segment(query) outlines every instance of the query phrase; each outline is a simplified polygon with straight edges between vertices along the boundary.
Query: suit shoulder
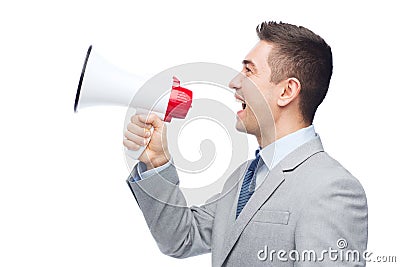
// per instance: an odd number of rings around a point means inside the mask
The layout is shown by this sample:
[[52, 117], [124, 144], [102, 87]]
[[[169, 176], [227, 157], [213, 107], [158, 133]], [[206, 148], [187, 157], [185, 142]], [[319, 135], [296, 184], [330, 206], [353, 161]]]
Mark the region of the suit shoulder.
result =
[[342, 188], [346, 187], [354, 191], [358, 191], [365, 195], [364, 190], [359, 180], [355, 177], [344, 167], [340, 163], [325, 152], [321, 152], [314, 155], [301, 165], [299, 167], [299, 172], [306, 172], [306, 175], [302, 176], [306, 179], [316, 187], [327, 189]]

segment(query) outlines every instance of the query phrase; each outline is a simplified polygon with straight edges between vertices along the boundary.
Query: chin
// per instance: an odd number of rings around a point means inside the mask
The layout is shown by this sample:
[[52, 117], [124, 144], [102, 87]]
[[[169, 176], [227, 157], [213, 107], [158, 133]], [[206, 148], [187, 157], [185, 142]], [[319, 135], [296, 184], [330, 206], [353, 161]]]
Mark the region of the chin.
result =
[[246, 132], [246, 131], [242, 125], [239, 125], [237, 123], [235, 127], [237, 131], [242, 132]]
[[237, 119], [235, 127], [237, 131], [245, 133], [248, 133], [248, 129], [246, 127], [243, 121], [239, 119]]

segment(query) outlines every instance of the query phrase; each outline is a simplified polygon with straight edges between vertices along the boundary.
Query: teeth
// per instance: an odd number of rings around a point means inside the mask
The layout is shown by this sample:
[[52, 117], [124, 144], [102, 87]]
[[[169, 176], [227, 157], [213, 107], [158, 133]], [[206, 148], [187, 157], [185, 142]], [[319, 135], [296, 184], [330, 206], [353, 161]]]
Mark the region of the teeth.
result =
[[240, 98], [239, 97], [235, 97], [236, 101], [242, 104], [242, 109], [245, 109], [246, 107], [246, 102]]

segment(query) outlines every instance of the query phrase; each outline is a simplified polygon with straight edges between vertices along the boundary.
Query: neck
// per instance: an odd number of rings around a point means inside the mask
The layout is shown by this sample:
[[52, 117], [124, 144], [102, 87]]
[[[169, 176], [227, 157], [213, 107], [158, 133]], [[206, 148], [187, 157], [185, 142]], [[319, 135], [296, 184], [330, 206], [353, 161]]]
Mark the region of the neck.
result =
[[256, 135], [257, 140], [260, 147], [263, 148], [274, 142], [279, 139], [285, 136], [295, 132], [303, 128], [307, 127], [311, 125], [310, 123], [306, 123], [303, 121], [296, 123], [287, 123], [289, 122], [283, 123], [275, 122], [275, 129], [270, 130], [270, 127], [266, 127], [259, 132], [261, 133]]

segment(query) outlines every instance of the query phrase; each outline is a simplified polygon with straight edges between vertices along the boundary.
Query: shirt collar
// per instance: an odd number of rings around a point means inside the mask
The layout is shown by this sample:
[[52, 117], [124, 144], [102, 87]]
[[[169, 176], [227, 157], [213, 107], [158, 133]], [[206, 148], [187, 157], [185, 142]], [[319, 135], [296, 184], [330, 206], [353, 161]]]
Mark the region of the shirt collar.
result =
[[260, 154], [263, 161], [270, 170], [276, 166], [279, 162], [289, 154], [302, 145], [310, 141], [319, 135], [316, 133], [313, 125], [310, 126], [303, 128], [281, 138], [272, 143], [260, 150]]

